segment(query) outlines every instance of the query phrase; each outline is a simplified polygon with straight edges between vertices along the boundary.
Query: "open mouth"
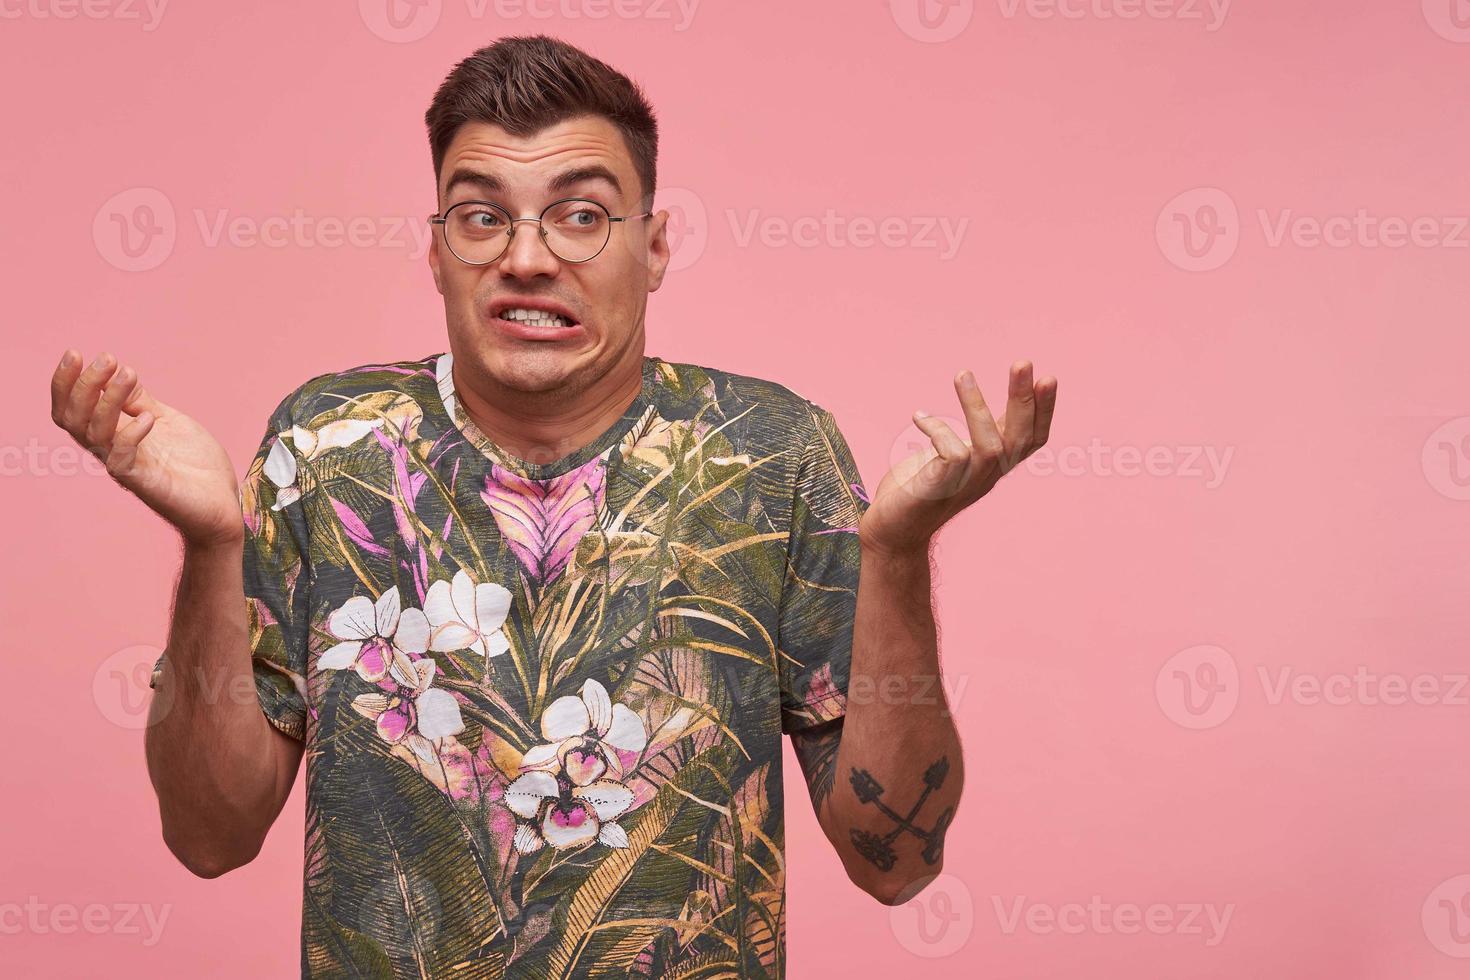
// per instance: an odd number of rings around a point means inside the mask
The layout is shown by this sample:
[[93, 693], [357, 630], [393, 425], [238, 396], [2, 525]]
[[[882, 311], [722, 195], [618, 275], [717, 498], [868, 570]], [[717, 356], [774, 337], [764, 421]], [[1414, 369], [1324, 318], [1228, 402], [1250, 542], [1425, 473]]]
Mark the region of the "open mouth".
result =
[[502, 311], [499, 315], [500, 319], [535, 327], [554, 328], [569, 328], [577, 323], [562, 315], [541, 310], [524, 308], [513, 308]]
[[545, 330], [549, 332], [569, 329], [579, 325], [569, 309], [555, 301], [547, 299], [523, 299], [508, 297], [490, 304], [490, 316], [522, 329]]

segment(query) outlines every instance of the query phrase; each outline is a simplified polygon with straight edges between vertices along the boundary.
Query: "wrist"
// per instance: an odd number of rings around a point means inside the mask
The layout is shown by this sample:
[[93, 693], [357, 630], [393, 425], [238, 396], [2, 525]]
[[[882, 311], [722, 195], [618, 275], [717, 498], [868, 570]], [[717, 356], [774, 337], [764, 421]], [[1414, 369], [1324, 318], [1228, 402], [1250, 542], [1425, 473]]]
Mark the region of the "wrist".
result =
[[186, 556], [198, 559], [235, 558], [243, 552], [244, 534], [242, 529], [234, 533], [223, 533], [208, 535], [193, 535], [181, 532], [181, 540]]
[[920, 561], [928, 563], [932, 554], [934, 539], [930, 538], [908, 542], [885, 542], [860, 533], [859, 538], [862, 555], [887, 561]]

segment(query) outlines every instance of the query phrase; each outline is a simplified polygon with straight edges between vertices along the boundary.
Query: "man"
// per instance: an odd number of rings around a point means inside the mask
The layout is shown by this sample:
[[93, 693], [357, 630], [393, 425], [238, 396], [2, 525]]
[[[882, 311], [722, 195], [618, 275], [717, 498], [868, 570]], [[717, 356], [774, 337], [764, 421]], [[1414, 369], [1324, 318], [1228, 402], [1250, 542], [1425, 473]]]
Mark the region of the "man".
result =
[[[1057, 388], [1014, 365], [1006, 414], [996, 423], [968, 371], [955, 380], [970, 439], [920, 412], [915, 421], [934, 446], [894, 468], [870, 499], [832, 414], [779, 384], [645, 354], [646, 296], [660, 287], [669, 258], [665, 211], [654, 212], [656, 123], [641, 90], [602, 62], [549, 37], [504, 38], [455, 67], [426, 113], [440, 204], [429, 262], [445, 306], [448, 352], [317, 375], [282, 399], [240, 487], [224, 450], [201, 426], [144, 390], [133, 368], [67, 351], [53, 377], [54, 420], [103, 459], [114, 478], [179, 529], [185, 550], [167, 649], [156, 667], [146, 754], [168, 847], [195, 874], [213, 878], [253, 860], [307, 757], [302, 973], [323, 976], [784, 975], [782, 733], [790, 734], [822, 827], [854, 883], [883, 903], [903, 902], [937, 874], [964, 778], [959, 743], [942, 694], [930, 597], [930, 544], [938, 529], [1047, 438]], [[894, 696], [889, 679], [927, 679], [931, 697]], [[250, 698], [219, 697], [244, 683]]]

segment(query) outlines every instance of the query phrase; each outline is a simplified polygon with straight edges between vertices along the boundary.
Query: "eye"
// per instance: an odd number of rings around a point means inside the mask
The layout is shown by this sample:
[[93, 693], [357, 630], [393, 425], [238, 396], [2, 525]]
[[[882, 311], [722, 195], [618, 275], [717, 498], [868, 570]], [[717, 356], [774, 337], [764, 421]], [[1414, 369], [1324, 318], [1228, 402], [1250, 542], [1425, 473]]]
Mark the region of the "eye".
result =
[[475, 204], [454, 207], [452, 215], [453, 227], [463, 234], [469, 235], [484, 236], [505, 230], [508, 223], [504, 214], [495, 208], [483, 205]]
[[470, 208], [465, 210], [464, 221], [468, 224], [478, 229], [493, 229], [504, 224], [503, 216], [494, 210]]
[[584, 200], [573, 199], [551, 206], [544, 215], [545, 219], [551, 226], [564, 233], [595, 234], [605, 226], [607, 218], [606, 213], [598, 204]]

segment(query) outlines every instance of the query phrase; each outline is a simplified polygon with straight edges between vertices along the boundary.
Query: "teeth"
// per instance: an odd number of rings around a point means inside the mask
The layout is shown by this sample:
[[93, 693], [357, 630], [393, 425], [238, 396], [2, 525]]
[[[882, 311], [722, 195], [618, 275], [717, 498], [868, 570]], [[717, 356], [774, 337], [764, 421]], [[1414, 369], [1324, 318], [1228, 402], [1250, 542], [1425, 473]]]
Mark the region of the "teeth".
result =
[[572, 322], [559, 315], [540, 310], [521, 308], [506, 309], [499, 314], [501, 318], [530, 324], [536, 326], [568, 327]]

